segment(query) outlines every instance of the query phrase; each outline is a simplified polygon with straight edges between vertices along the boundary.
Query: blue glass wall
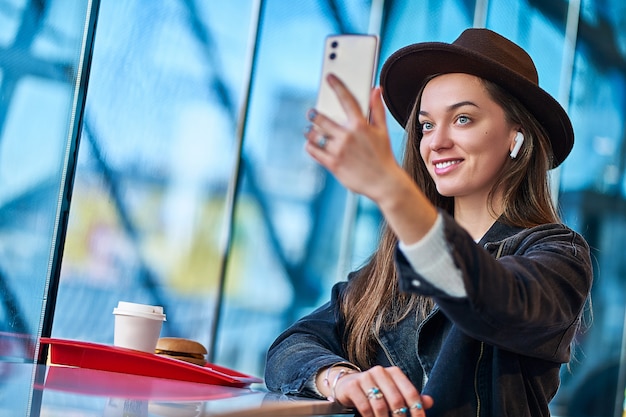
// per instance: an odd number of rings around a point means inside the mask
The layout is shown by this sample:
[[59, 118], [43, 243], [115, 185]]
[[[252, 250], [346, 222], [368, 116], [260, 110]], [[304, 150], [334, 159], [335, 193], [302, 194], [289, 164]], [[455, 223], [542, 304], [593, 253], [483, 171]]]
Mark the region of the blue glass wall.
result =
[[[626, 70], [625, 6], [620, 1], [460, 0], [424, 1], [400, 0], [332, 0], [124, 1], [103, 0], [100, 7], [88, 90], [52, 336], [112, 344], [114, 307], [118, 300], [163, 304], [168, 318], [162, 333], [193, 338], [210, 347], [217, 363], [262, 376], [265, 351], [276, 335], [292, 321], [326, 301], [331, 286], [365, 261], [376, 245], [381, 218], [372, 202], [346, 192], [329, 174], [314, 163], [303, 151], [304, 112], [314, 104], [325, 35], [344, 32], [375, 33], [381, 37], [380, 62], [401, 46], [420, 41], [453, 41], [464, 28], [476, 25], [495, 29], [527, 49], [537, 64], [541, 84], [570, 111], [577, 139], [571, 156], [553, 176], [564, 220], [592, 243], [596, 265], [592, 328], [579, 336], [575, 362], [563, 374], [563, 385], [553, 406], [555, 415], [611, 415], [623, 392], [623, 341], [626, 267], [622, 249], [626, 241], [624, 107], [624, 77]], [[70, 41], [78, 36], [77, 14], [64, 11], [63, 23], [51, 23], [61, 10], [50, 6], [45, 19], [31, 21], [31, 31], [40, 35], [25, 45], [38, 53], [37, 76], [23, 77], [18, 85], [11, 80], [17, 57], [5, 53], [18, 38], [30, 1], [0, 2], [0, 86], [5, 93], [0, 102], [0, 272], [12, 277], [12, 292], [42, 294], [55, 218], [48, 209], [58, 194], [60, 177], [39, 180], [66, 162], [49, 147], [67, 140], [65, 119], [71, 95], [60, 65], [77, 54]], [[11, 293], [5, 292], [1, 315], [5, 331], [8, 323], [39, 323], [42, 309], [29, 309], [21, 315], [10, 315]], [[402, 129], [389, 117], [394, 149], [401, 149]], [[43, 109], [47, 119], [33, 124], [33, 116]], [[42, 236], [31, 233], [28, 224], [40, 227]]]

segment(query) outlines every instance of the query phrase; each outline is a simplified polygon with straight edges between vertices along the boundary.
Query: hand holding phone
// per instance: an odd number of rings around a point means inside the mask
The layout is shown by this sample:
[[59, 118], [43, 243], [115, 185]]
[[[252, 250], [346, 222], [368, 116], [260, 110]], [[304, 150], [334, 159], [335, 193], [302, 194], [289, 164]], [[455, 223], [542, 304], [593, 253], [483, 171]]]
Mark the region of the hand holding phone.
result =
[[364, 116], [368, 117], [370, 96], [376, 68], [378, 55], [378, 38], [373, 35], [331, 35], [326, 38], [325, 43], [323, 64], [316, 106], [315, 107], [318, 112], [330, 118], [339, 124], [345, 124], [347, 116], [334, 92], [326, 80], [328, 73], [336, 75], [346, 86], [356, 99]]

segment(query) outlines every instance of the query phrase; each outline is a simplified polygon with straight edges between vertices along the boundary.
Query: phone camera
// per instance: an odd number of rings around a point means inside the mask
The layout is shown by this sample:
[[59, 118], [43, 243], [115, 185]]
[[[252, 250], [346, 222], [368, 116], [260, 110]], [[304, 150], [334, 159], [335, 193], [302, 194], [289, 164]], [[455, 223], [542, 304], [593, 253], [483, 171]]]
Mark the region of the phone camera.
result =
[[333, 48], [337, 48], [338, 44], [338, 42], [337, 41], [333, 41], [331, 44], [332, 49]]
[[336, 58], [337, 54], [333, 52], [329, 55], [329, 56], [331, 60], [334, 60]]

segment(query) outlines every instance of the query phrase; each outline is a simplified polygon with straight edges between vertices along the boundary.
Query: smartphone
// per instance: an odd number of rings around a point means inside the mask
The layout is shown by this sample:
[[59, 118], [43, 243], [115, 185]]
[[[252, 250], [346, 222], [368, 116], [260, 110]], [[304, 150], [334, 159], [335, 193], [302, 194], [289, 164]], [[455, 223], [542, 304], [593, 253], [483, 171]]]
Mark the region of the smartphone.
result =
[[332, 119], [339, 124], [345, 124], [347, 117], [335, 93], [326, 80], [328, 74], [332, 73], [338, 77], [355, 97], [359, 104], [363, 113], [367, 117], [369, 113], [370, 96], [376, 70], [378, 55], [378, 38], [374, 35], [331, 35], [325, 38], [324, 54], [322, 70], [316, 105], [315, 107], [317, 111]]

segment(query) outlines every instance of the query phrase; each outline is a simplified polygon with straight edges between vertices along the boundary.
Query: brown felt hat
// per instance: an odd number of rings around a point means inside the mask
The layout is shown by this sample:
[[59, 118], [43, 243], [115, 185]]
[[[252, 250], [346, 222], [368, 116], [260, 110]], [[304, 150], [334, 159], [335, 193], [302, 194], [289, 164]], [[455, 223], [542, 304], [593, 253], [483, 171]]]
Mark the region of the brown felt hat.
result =
[[574, 134], [570, 119], [561, 105], [548, 93], [538, 85], [538, 74], [531, 57], [519, 46], [491, 30], [472, 28], [464, 31], [453, 43], [431, 42], [418, 43], [404, 47], [392, 54], [385, 62], [381, 70], [380, 83], [383, 90], [383, 97], [390, 112], [401, 125], [405, 127], [418, 93], [427, 78], [434, 75], [449, 73], [465, 73], [477, 76], [498, 84], [519, 100], [534, 116], [547, 132], [551, 143], [554, 159], [552, 164], [553, 168], [561, 164], [571, 151], [574, 141]]

